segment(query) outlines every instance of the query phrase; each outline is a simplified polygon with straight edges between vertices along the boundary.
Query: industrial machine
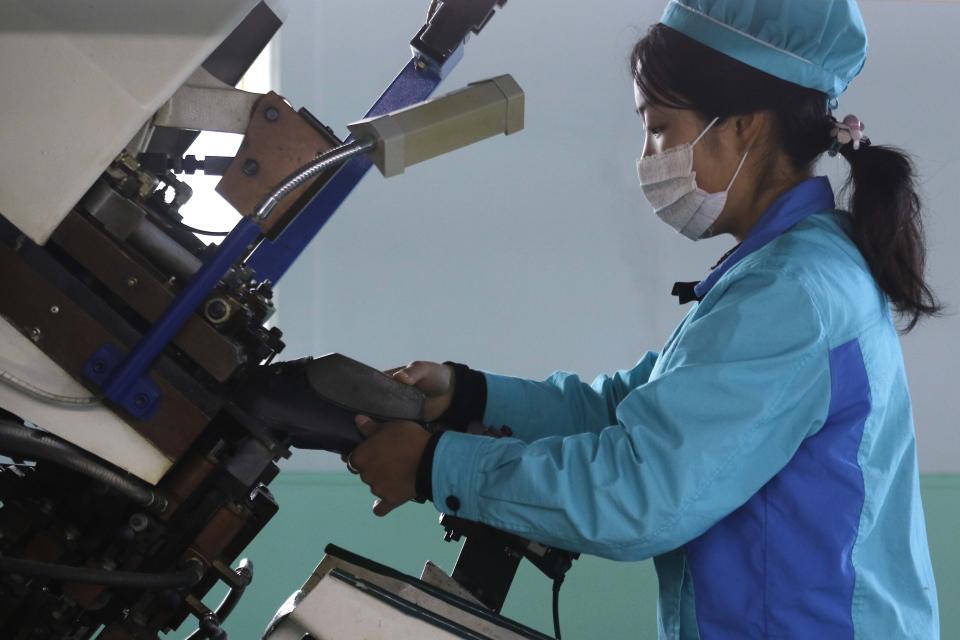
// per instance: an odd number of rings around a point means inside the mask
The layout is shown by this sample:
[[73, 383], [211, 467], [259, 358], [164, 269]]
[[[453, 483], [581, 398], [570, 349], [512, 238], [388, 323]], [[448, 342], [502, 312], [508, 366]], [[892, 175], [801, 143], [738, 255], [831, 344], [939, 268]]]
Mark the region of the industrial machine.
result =
[[[307, 109], [296, 109], [276, 93], [258, 95], [234, 87], [283, 22], [282, 0], [120, 1], [9, 0], [0, 4], [0, 115], [0, 419], [0, 509], [0, 634], [5, 639], [151, 640], [192, 620], [196, 637], [226, 638], [222, 625], [254, 575], [251, 563], [236, 560], [281, 506], [268, 491], [279, 461], [297, 447], [347, 451], [361, 439], [347, 416], [358, 410], [385, 417], [418, 418], [416, 394], [383, 394], [386, 383], [357, 363], [338, 357], [288, 363], [274, 361], [284, 348], [282, 328], [272, 325], [273, 287], [372, 165], [391, 177], [413, 164], [499, 133], [510, 134], [523, 127], [523, 90], [505, 75], [427, 100], [462, 54], [468, 35], [480, 32], [505, 0], [433, 1], [425, 24], [412, 40], [413, 56], [344, 142]], [[397, 620], [398, 637], [540, 637], [496, 615], [520, 558], [527, 556], [561, 577], [570, 556], [466, 523], [447, 520], [450, 539], [492, 540], [507, 569], [494, 577], [478, 569], [493, 557], [467, 551], [459, 574], [409, 579], [335, 549], [267, 632], [301, 640], [342, 606]], [[179, 210], [193, 195], [180, 174], [197, 171], [223, 176], [216, 190], [244, 217], [219, 244], [209, 244], [183, 222]], [[196, 158], [184, 153], [201, 130], [244, 133], [237, 156]], [[202, 599], [218, 581], [231, 588], [224, 602], [212, 609]], [[312, 637], [355, 637], [342, 627]]]

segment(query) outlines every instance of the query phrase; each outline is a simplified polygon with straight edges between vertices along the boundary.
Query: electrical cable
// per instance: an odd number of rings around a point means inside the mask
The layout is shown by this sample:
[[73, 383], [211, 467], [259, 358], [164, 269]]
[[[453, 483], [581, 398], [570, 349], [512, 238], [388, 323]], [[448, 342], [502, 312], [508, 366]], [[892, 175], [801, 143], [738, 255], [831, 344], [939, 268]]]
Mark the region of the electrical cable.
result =
[[[211, 629], [219, 629], [219, 625], [223, 624], [235, 608], [248, 585], [252, 582], [254, 566], [251, 560], [243, 559], [235, 572], [241, 581], [230, 590], [212, 614], [208, 614], [202, 619], [198, 629], [184, 640], [199, 640], [203, 638], [216, 638]], [[221, 637], [226, 639], [226, 634]]]
[[559, 610], [559, 594], [564, 578], [562, 576], [554, 580], [553, 587], [553, 618], [555, 638], [557, 640], [561, 640], [561, 636]]
[[18, 558], [0, 556], [0, 573], [17, 574], [28, 577], [50, 579], [59, 581], [101, 585], [101, 586], [150, 590], [180, 589], [192, 587], [202, 579], [202, 570], [195, 567], [187, 570], [165, 573], [147, 573], [109, 570], [53, 564]]
[[6, 454], [19, 455], [34, 459], [48, 460], [99, 481], [143, 506], [153, 508], [160, 512], [166, 510], [167, 500], [155, 492], [153, 488], [132, 476], [125, 475], [109, 468], [79, 448], [49, 433], [12, 421], [0, 419], [0, 451]]
[[26, 380], [20, 378], [5, 370], [0, 369], [0, 382], [28, 396], [46, 403], [76, 408], [95, 406], [100, 403], [100, 399], [94, 396], [80, 397], [61, 395], [43, 389]]
[[181, 221], [176, 221], [176, 224], [186, 230], [196, 234], [217, 237], [226, 237], [231, 231], [212, 231], [200, 229], [186, 224]]

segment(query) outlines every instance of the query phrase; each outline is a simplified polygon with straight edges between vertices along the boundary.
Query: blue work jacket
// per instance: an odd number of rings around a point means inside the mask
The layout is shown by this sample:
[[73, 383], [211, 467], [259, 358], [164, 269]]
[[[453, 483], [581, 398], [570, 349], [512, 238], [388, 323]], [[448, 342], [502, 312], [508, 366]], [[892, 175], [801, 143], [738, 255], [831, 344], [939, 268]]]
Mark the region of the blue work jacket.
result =
[[699, 299], [659, 353], [647, 353], [634, 368], [585, 383], [562, 371], [541, 382], [485, 373], [488, 390], [484, 424], [510, 426], [515, 437], [499, 439], [450, 432], [439, 439], [432, 472], [433, 497], [438, 510], [485, 523], [560, 548], [621, 560], [654, 559], [660, 583], [658, 614], [661, 639], [934, 639], [939, 636], [936, 594], [921, 503], [913, 421], [900, 344], [888, 301], [847, 232], [848, 214], [835, 211], [833, 191], [826, 177], [804, 181], [776, 200], [738, 247], [695, 288]]

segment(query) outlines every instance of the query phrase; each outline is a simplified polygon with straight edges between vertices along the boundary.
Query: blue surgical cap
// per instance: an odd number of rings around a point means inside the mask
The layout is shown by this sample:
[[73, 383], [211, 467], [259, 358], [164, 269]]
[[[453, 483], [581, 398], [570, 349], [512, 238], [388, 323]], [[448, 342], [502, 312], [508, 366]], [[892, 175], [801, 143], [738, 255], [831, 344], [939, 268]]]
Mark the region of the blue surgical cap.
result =
[[745, 64], [787, 81], [824, 92], [832, 100], [838, 97], [862, 68], [866, 58], [867, 42], [866, 28], [855, 0], [670, 0], [661, 20], [662, 23], [704, 44]]

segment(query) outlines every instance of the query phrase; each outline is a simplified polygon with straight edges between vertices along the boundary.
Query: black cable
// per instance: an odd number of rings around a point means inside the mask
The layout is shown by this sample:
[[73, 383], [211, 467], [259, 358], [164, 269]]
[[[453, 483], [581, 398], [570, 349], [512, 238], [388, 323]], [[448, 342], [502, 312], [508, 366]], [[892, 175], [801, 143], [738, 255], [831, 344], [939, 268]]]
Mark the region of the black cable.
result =
[[113, 587], [149, 590], [181, 589], [193, 586], [202, 578], [202, 572], [195, 568], [187, 570], [160, 574], [109, 570], [53, 564], [18, 558], [0, 556], [0, 573], [19, 574], [23, 576]]
[[226, 237], [231, 231], [210, 231], [196, 228], [186, 224], [181, 221], [176, 221], [176, 224], [188, 231], [201, 235], [219, 237]]
[[[252, 582], [254, 565], [249, 559], [243, 559], [235, 572], [240, 580], [237, 586], [232, 587], [214, 612], [206, 614], [201, 620], [198, 629], [184, 640], [200, 640], [204, 638], [219, 639], [226, 640], [226, 632], [219, 628], [232, 612], [238, 603], [246, 588]], [[224, 634], [218, 637], [217, 633]]]
[[561, 636], [559, 612], [559, 593], [564, 580], [562, 576], [554, 580], [553, 587], [553, 615], [554, 631], [556, 640], [561, 640]]
[[11, 455], [18, 455], [30, 459], [50, 461], [97, 480], [142, 505], [154, 508], [162, 512], [167, 506], [167, 500], [155, 492], [152, 487], [135, 477], [113, 470], [78, 447], [52, 434], [13, 421], [0, 419], [0, 452]]
[[253, 562], [247, 559], [243, 559], [238, 567], [235, 571], [241, 581], [237, 586], [231, 588], [218, 607], [215, 612], [221, 623], [227, 619], [237, 605], [247, 586], [252, 582], [254, 573], [254, 567]]

